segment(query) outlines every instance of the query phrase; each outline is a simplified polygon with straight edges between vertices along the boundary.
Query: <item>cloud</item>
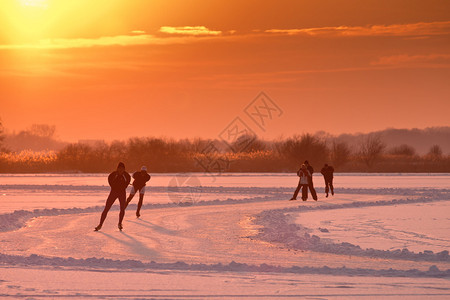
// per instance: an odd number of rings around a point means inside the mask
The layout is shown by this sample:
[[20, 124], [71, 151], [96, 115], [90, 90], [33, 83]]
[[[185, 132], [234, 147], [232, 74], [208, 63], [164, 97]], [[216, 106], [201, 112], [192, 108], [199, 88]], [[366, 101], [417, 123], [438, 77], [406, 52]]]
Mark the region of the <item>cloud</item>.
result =
[[67, 39], [63, 38], [53, 39], [42, 39], [35, 43], [21, 44], [8, 44], [0, 45], [0, 50], [11, 49], [57, 49], [80, 48], [84, 48], [100, 46], [122, 46], [145, 45], [149, 45], [154, 44], [158, 45], [186, 43], [190, 41], [194, 41], [196, 36], [205, 36], [212, 37], [221, 35], [222, 31], [216, 31], [210, 30], [204, 26], [192, 26], [176, 27], [162, 26], [159, 31], [163, 33], [174, 34], [179, 36], [165, 36], [165, 37], [148, 34], [142, 30], [132, 30], [129, 35], [106, 36], [95, 38], [77, 38]]
[[408, 24], [379, 25], [365, 26], [346, 26], [324, 27], [293, 29], [275, 29], [265, 30], [266, 33], [293, 35], [322, 36], [327, 37], [346, 36], [350, 37], [365, 36], [422, 36], [443, 35], [450, 34], [450, 21], [446, 21], [444, 22], [432, 22], [426, 23], [424, 22]]
[[147, 34], [135, 34], [129, 35], [108, 36], [96, 38], [86, 38], [64, 39], [40, 39], [37, 43], [27, 44], [10, 44], [0, 45], [0, 50], [11, 49], [58, 49], [81, 48], [109, 46], [122, 46], [145, 45], [155, 44], [158, 45], [184, 43], [188, 41], [186, 37], [178, 37], [162, 38]]
[[162, 26], [159, 31], [163, 33], [171, 34], [188, 35], [198, 36], [201, 35], [218, 35], [222, 34], [222, 31], [217, 31], [211, 30], [204, 26], [184, 26], [180, 27]]
[[401, 55], [385, 56], [381, 57], [376, 61], [372, 62], [371, 65], [379, 66], [380, 65], [388, 66], [409, 65], [426, 64], [443, 65], [450, 66], [450, 54], [440, 54], [418, 55], [413, 55], [403, 54]]
[[239, 37], [244, 38], [248, 38], [252, 36], [260, 36], [265, 34], [294, 35], [325, 37], [392, 36], [404, 37], [410, 39], [425, 38], [435, 35], [450, 35], [450, 21], [445, 22], [438, 22], [405, 24], [362, 26], [344, 26], [291, 29], [271, 29], [263, 31], [256, 29], [250, 33], [240, 33], [235, 30], [224, 31], [212, 30], [204, 26], [184, 26], [178, 27], [166, 26], [160, 27], [159, 32], [165, 35], [157, 34], [158, 35], [149, 34], [142, 30], [134, 30], [125, 35], [109, 36], [104, 36], [96, 38], [72, 38], [42, 39], [35, 43], [13, 44], [0, 44], [0, 50], [11, 49], [60, 49], [117, 46], [152, 45], [164, 45], [188, 43], [198, 41], [198, 37], [208, 38], [235, 39]]
[[142, 30], [134, 30], [130, 32], [133, 34], [146, 34], [146, 32]]

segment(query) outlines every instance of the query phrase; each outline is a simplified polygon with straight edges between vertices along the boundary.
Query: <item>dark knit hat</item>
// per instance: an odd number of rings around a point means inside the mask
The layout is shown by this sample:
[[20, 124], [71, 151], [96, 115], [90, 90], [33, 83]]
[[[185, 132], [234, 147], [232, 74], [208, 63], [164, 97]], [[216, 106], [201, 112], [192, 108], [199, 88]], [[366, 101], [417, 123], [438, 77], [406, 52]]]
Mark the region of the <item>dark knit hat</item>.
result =
[[125, 166], [123, 162], [119, 162], [118, 166], [116, 167], [118, 168], [122, 168], [120, 167], [125, 168]]

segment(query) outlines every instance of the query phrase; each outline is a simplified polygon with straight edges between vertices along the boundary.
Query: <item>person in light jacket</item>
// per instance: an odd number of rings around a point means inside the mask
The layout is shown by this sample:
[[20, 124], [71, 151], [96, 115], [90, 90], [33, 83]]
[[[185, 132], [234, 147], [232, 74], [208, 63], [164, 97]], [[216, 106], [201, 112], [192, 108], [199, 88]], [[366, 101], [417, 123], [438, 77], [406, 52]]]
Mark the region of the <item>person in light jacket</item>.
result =
[[128, 207], [128, 205], [133, 198], [136, 193], [139, 192], [139, 200], [136, 212], [136, 217], [139, 218], [140, 216], [140, 211], [143, 204], [143, 200], [145, 192], [146, 183], [150, 180], [151, 176], [147, 173], [147, 168], [144, 166], [142, 166], [141, 170], [137, 171], [133, 174], [133, 178], [134, 180], [132, 184], [132, 188], [126, 204]]
[[302, 201], [306, 201], [308, 197], [308, 189], [311, 175], [307, 168], [305, 164], [302, 164], [297, 174], [299, 177], [299, 182], [297, 187], [292, 198], [289, 200], [297, 200], [297, 196], [301, 188], [302, 190]]
[[313, 177], [314, 170], [312, 166], [310, 165], [308, 160], [305, 160], [304, 163], [306, 167], [310, 174], [309, 180], [308, 182], [308, 186], [311, 193], [312, 197], [316, 202], [318, 199], [316, 191], [314, 187], [313, 181]]

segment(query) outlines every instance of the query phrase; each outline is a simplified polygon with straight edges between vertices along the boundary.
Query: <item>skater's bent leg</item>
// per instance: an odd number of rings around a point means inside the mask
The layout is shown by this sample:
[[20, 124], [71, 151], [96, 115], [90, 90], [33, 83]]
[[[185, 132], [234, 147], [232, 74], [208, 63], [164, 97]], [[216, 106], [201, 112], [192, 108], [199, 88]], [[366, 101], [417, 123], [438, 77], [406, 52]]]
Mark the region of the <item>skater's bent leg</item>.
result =
[[116, 194], [111, 192], [108, 197], [106, 201], [105, 207], [102, 213], [99, 225], [102, 226], [110, 209], [115, 201], [117, 197], [117, 195]]
[[334, 194], [333, 179], [331, 179], [329, 183], [331, 191], [331, 194], [334, 195]]
[[302, 190], [302, 200], [306, 201], [308, 197], [308, 185], [303, 185]]
[[134, 193], [130, 193], [129, 197], [127, 199], [128, 204], [133, 198], [135, 194]]
[[127, 205], [126, 200], [126, 195], [125, 193], [119, 196], [120, 207], [119, 220], [119, 224], [122, 224], [123, 219], [125, 214], [125, 210]]
[[136, 192], [135, 188], [136, 187], [132, 186], [129, 197], [127, 199], [127, 206], [129, 203], [133, 198]]
[[139, 196], [139, 200], [136, 212], [136, 216], [139, 217], [140, 215], [140, 211], [143, 204], [143, 202], [144, 194], [140, 194]]
[[129, 203], [130, 203], [133, 198], [135, 194], [134, 193], [130, 193], [130, 194], [126, 201], [126, 207], [127, 207]]
[[292, 199], [296, 199], [300, 190], [302, 186], [303, 185], [299, 184], [296, 189], [292, 198]]
[[309, 189], [314, 200], [317, 200], [317, 194], [313, 185], [312, 180], [308, 185]]

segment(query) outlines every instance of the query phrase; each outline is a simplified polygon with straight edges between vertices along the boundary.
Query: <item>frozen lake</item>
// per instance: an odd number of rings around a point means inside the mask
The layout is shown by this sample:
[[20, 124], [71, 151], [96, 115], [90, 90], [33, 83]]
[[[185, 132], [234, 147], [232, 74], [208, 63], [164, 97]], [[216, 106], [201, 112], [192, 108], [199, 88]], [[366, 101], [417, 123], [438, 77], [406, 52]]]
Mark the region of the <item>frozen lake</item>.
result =
[[[284, 298], [289, 297], [333, 299], [388, 297], [418, 299], [426, 298], [443, 299], [450, 297], [450, 238], [450, 174], [335, 174], [336, 195], [325, 198], [321, 176], [314, 178], [320, 201], [288, 201], [298, 182], [294, 174], [227, 174], [216, 176], [199, 174], [152, 174], [140, 219], [134, 216], [136, 197], [127, 209], [123, 233], [117, 230], [118, 203], [114, 204], [101, 231], [94, 232], [109, 191], [106, 180], [107, 174], [0, 174], [0, 297], [33, 298], [118, 298], [122, 299], [195, 297], [204, 298]], [[190, 202], [190, 206], [178, 205], [180, 201]], [[99, 271], [103, 276], [92, 284], [93, 278], [98, 278]], [[124, 285], [132, 277], [133, 283]]]

